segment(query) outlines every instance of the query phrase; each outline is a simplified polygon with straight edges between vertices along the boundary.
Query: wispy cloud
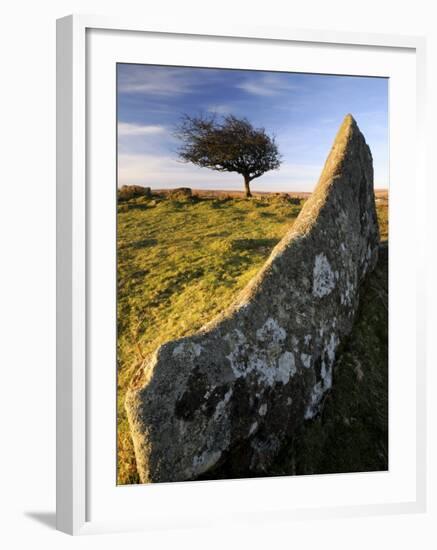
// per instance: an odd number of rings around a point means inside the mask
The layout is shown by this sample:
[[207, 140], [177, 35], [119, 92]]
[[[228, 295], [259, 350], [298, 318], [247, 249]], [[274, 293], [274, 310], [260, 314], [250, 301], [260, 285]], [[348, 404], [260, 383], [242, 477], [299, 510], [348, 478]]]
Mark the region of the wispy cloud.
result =
[[269, 74], [248, 78], [238, 84], [238, 88], [239, 88], [251, 94], [259, 96], [272, 96], [287, 92], [295, 91], [299, 89], [299, 87], [281, 78], [281, 75]]
[[[242, 177], [235, 173], [222, 173], [181, 163], [177, 161], [174, 157], [142, 154], [120, 154], [118, 165], [118, 185], [140, 184], [154, 188], [162, 188], [186, 186], [194, 188], [233, 190], [241, 189], [243, 185]], [[279, 170], [270, 172], [252, 182], [253, 190], [276, 191], [307, 191], [313, 189], [320, 174], [321, 166], [315, 165], [296, 164], [284, 163]]]
[[191, 73], [180, 69], [169, 68], [165, 71], [159, 68], [149, 67], [147, 71], [141, 66], [137, 66], [128, 71], [124, 70], [119, 76], [118, 90], [122, 93], [140, 93], [158, 96], [169, 96], [193, 92], [194, 83]]
[[238, 184], [240, 180], [239, 176], [235, 174], [219, 174], [219, 173], [178, 162], [174, 157], [163, 155], [137, 154], [119, 154], [118, 163], [118, 186], [133, 184], [138, 184], [152, 187], [153, 188], [162, 188], [186, 186], [190, 187], [207, 188], [212, 185], [213, 188], [228, 188], [233, 182]]
[[241, 185], [239, 174], [220, 173], [177, 162], [177, 150], [180, 144], [173, 134], [173, 129], [183, 113], [196, 116], [199, 112], [213, 112], [220, 116], [232, 113], [247, 118], [257, 127], [265, 127], [268, 132], [274, 134], [283, 157], [283, 163], [280, 170], [267, 173], [253, 182], [254, 189], [275, 191], [286, 190], [311, 190], [314, 186], [342, 119], [347, 112], [353, 113], [371, 148], [374, 161], [375, 181], [382, 188], [388, 179], [387, 82], [380, 79], [330, 76], [289, 73], [190, 68], [127, 64], [119, 64], [118, 69], [118, 114], [120, 123], [118, 145], [120, 176], [119, 184], [136, 183], [154, 187], [188, 186], [202, 188], [239, 189]]
[[140, 125], [123, 122], [118, 122], [118, 136], [140, 136], [160, 134], [164, 133], [166, 131], [163, 126], [155, 125]]
[[209, 106], [207, 110], [212, 113], [221, 115], [225, 115], [229, 114], [234, 111], [235, 111], [230, 105], [222, 104], [214, 104]]

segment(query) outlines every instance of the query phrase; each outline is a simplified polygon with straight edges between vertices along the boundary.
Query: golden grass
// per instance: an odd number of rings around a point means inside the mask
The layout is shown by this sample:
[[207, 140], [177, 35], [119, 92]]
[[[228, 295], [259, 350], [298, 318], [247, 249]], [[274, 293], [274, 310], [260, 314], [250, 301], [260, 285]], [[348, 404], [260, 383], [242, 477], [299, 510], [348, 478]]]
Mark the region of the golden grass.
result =
[[[117, 356], [118, 471], [117, 476], [118, 484], [130, 484], [139, 482], [124, 404], [125, 393], [132, 376], [147, 356], [161, 344], [171, 339], [192, 334], [230, 305], [239, 291], [244, 288], [262, 266], [273, 248], [290, 228], [301, 209], [301, 205], [293, 205], [279, 197], [262, 196], [249, 200], [237, 197], [215, 196], [208, 198], [197, 197], [180, 201], [156, 197], [152, 200], [145, 198], [138, 198], [119, 204], [117, 221], [118, 283], [117, 321], [118, 327]], [[385, 200], [378, 208], [382, 234], [386, 236], [388, 231], [387, 204]]]

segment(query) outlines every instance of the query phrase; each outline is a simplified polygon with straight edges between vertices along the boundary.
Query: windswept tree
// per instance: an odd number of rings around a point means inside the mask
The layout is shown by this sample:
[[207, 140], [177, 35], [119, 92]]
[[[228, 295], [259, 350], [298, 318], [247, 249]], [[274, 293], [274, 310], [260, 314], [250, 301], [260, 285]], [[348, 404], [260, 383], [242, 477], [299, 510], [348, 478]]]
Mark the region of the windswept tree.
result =
[[185, 114], [176, 130], [175, 135], [183, 142], [178, 152], [180, 159], [185, 162], [223, 172], [235, 172], [243, 175], [246, 197], [251, 197], [250, 182], [268, 171], [280, 168], [281, 156], [275, 142], [275, 138], [268, 135], [264, 128], [254, 128], [250, 122], [245, 118], [240, 119], [232, 115], [227, 115], [219, 122], [215, 116], [206, 116], [192, 117]]

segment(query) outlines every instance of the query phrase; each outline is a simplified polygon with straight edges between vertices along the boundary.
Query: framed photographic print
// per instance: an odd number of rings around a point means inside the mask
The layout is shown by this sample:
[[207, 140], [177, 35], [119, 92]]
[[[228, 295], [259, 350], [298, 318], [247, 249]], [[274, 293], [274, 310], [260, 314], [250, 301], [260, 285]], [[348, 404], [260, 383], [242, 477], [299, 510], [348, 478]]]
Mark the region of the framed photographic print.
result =
[[421, 38], [347, 34], [279, 29], [169, 29], [92, 17], [71, 16], [58, 21], [58, 169], [57, 517], [59, 529], [72, 534], [109, 530], [207, 524], [245, 520], [420, 511], [426, 503], [423, 301], [424, 258], [414, 200], [425, 193], [422, 150], [424, 42]]

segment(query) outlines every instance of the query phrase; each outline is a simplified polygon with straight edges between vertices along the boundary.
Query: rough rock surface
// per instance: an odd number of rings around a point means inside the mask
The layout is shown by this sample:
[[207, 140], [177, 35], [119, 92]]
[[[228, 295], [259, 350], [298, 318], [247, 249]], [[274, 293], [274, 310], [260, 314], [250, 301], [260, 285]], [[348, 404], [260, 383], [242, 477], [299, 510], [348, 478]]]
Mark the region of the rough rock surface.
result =
[[[360, 292], [360, 303], [351, 333], [342, 344], [335, 362], [333, 386], [323, 403], [321, 414], [304, 423], [303, 427], [287, 442], [270, 471], [272, 475], [304, 475], [334, 473], [380, 471], [388, 469], [388, 261], [388, 242], [380, 245], [377, 265], [366, 279]], [[233, 470], [227, 466], [214, 472], [216, 478], [234, 478]]]
[[118, 191], [118, 200], [129, 200], [133, 198], [142, 197], [151, 197], [151, 187], [145, 187], [137, 185], [123, 185]]
[[192, 189], [187, 187], [181, 187], [179, 188], [171, 189], [167, 194], [169, 198], [178, 200], [179, 199], [187, 199], [192, 197]]
[[290, 230], [276, 247], [260, 272], [242, 292], [233, 306], [194, 335], [163, 344], [135, 376], [126, 397], [126, 407], [134, 443], [138, 471], [142, 482], [166, 482], [205, 478], [226, 463], [233, 462], [245, 474], [262, 475], [268, 473], [283, 444], [304, 422], [318, 414], [324, 394], [332, 387], [332, 369], [338, 346], [351, 331], [359, 300], [359, 288], [367, 272], [373, 269], [377, 261], [379, 234], [374, 201], [372, 160], [370, 151], [353, 118], [348, 114], [340, 128], [317, 186]]

